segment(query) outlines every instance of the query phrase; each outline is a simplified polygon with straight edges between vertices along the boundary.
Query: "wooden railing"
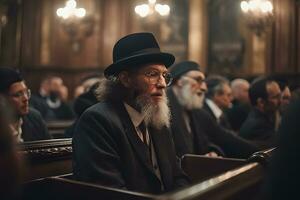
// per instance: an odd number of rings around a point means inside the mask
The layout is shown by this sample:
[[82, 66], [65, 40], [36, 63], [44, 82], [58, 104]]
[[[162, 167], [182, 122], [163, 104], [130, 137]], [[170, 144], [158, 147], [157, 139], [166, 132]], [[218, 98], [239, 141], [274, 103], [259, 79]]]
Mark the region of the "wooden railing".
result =
[[74, 120], [67, 120], [63, 121], [48, 121], [46, 124], [49, 132], [53, 139], [54, 138], [64, 138], [65, 136], [65, 130], [69, 127], [74, 123]]
[[37, 141], [31, 142], [26, 142], [19, 145], [19, 152], [24, 158], [26, 166], [25, 169], [26, 181], [42, 178], [61, 175], [65, 174], [72, 173], [72, 139], [54, 139], [52, 140]]
[[140, 199], [179, 200], [188, 199], [231, 200], [247, 200], [254, 199], [258, 194], [259, 189], [265, 173], [265, 167], [268, 163], [272, 150], [256, 153], [247, 160], [220, 158], [211, 158], [195, 155], [187, 155], [182, 158], [182, 167], [191, 178], [194, 184], [184, 189], [160, 195], [145, 194], [121, 190], [103, 186], [72, 180], [72, 173], [71, 160], [72, 150], [70, 138], [64, 140], [53, 140], [46, 142], [36, 142], [28, 143], [21, 148], [20, 152], [27, 156], [30, 163], [29, 177], [25, 186], [24, 199], [35, 199], [43, 197], [43, 199], [69, 199], [73, 198], [86, 199], [92, 199], [96, 197], [99, 199]]

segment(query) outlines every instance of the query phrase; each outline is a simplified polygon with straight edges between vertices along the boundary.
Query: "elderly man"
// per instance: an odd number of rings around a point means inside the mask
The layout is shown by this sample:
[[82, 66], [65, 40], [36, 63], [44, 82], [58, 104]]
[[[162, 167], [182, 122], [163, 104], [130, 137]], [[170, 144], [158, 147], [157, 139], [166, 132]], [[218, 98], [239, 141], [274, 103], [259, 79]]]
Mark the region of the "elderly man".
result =
[[249, 113], [251, 108], [248, 91], [250, 86], [249, 82], [247, 80], [238, 78], [231, 81], [232, 97], [233, 95], [232, 107], [228, 108], [230, 109], [225, 110], [226, 115], [233, 130], [238, 131], [243, 123], [246, 119]]
[[205, 75], [201, 72], [198, 64], [192, 61], [185, 61], [171, 67], [170, 71], [174, 79], [172, 86], [167, 92], [170, 104], [171, 112], [171, 127], [177, 154], [179, 156], [186, 154], [203, 154], [212, 155], [216, 154], [228, 157], [234, 157], [245, 158], [249, 156], [258, 149], [244, 140], [234, 135], [229, 131], [218, 125], [215, 121], [205, 110], [201, 109], [203, 105], [204, 95], [206, 90]]
[[261, 145], [261, 149], [273, 147], [276, 143], [277, 132], [277, 128], [279, 123], [279, 112], [281, 97], [281, 92], [278, 83], [272, 80], [265, 78], [260, 78], [252, 83], [249, 90], [249, 95], [252, 106], [253, 107], [246, 120], [242, 126], [239, 133], [241, 137], [250, 140], [254, 141]]
[[10, 68], [0, 68], [0, 92], [8, 101], [12, 107], [14, 114], [14, 119], [11, 125], [15, 137], [18, 142], [48, 139], [52, 138], [48, 133], [47, 128], [38, 111], [33, 109], [29, 109], [29, 99], [31, 94], [24, 80], [20, 74], [16, 71]]
[[113, 51], [113, 63], [105, 69], [104, 74], [107, 79], [100, 83], [97, 93], [100, 102], [86, 110], [78, 120], [73, 138], [74, 160], [74, 175], [77, 180], [92, 182], [112, 187], [150, 193], [159, 193], [172, 190], [187, 184], [187, 179], [178, 165], [171, 135], [168, 130], [170, 123], [170, 115], [165, 92], [166, 86], [172, 81], [167, 69], [175, 60], [174, 56], [168, 53], [161, 52], [158, 44], [152, 33], [135, 33], [120, 39], [115, 45]]
[[233, 129], [232, 128], [229, 122], [225, 113], [224, 112], [225, 109], [227, 109], [231, 107], [232, 95], [231, 89], [229, 85], [229, 83], [227, 79], [221, 76], [209, 76], [206, 81], [208, 89], [206, 95], [206, 100], [205, 100], [203, 108], [216, 120], [216, 122], [225, 128], [229, 129]]

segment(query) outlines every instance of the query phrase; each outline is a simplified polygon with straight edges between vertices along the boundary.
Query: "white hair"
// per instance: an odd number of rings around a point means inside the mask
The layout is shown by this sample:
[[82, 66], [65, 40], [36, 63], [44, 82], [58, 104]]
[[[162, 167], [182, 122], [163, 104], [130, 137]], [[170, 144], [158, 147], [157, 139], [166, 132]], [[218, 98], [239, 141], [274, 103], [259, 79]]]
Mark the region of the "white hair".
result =
[[137, 97], [136, 101], [137, 105], [141, 107], [141, 113], [145, 116], [144, 120], [146, 124], [158, 129], [160, 129], [165, 126], [169, 128], [170, 126], [170, 115], [171, 117], [170, 110], [168, 104], [168, 99], [167, 99], [165, 91], [163, 93], [162, 100], [157, 103], [153, 103], [150, 95], [141, 95]]
[[183, 84], [181, 88], [178, 88], [177, 97], [180, 104], [184, 107], [189, 110], [202, 108], [205, 96], [203, 91], [201, 95], [200, 95], [197, 93], [202, 91], [192, 91], [192, 88], [190, 82], [186, 81], [183, 80], [182, 82]]

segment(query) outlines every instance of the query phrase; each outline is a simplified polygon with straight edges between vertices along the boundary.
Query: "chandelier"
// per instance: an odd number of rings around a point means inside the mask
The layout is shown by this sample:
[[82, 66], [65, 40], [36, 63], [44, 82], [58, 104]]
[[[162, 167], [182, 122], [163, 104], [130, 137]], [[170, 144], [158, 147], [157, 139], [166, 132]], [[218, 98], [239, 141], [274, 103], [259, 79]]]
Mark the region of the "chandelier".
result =
[[272, 25], [273, 19], [273, 6], [271, 1], [267, 0], [250, 0], [246, 1], [242, 1], [240, 5], [241, 7], [242, 12], [244, 13], [246, 22], [248, 26], [251, 30], [255, 32], [255, 34], [259, 36], [264, 32], [265, 32], [266, 28]]
[[83, 8], [77, 8], [77, 2], [74, 0], [68, 0], [66, 3], [64, 8], [58, 8], [56, 12], [57, 16], [64, 18], [62, 19], [75, 18], [83, 18], [86, 14], [86, 10]]
[[135, 10], [136, 14], [137, 14], [141, 17], [143, 17], [143, 18], [154, 14], [157, 13], [161, 16], [168, 16], [170, 12], [170, 6], [166, 4], [162, 4], [156, 3], [156, 0], [148, 0], [148, 2], [147, 4], [143, 4], [135, 6]]
[[72, 50], [76, 52], [80, 51], [82, 44], [84, 39], [89, 36], [92, 35], [93, 31], [94, 24], [94, 20], [92, 16], [87, 16], [86, 14], [86, 10], [83, 8], [77, 8], [77, 2], [74, 0], [69, 0], [65, 3], [65, 7], [61, 8], [58, 8], [56, 11], [57, 16], [61, 19], [60, 21], [63, 29], [65, 33], [69, 36], [71, 42], [72, 48]]

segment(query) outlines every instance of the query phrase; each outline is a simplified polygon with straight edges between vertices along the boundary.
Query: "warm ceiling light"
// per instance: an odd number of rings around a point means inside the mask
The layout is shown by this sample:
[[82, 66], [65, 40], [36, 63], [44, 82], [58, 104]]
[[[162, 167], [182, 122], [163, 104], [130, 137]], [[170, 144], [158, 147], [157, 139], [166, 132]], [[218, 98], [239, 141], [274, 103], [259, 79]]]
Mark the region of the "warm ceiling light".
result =
[[135, 6], [135, 10], [136, 14], [137, 14], [141, 17], [146, 17], [153, 14], [153, 13], [157, 12], [159, 15], [164, 16], [168, 16], [170, 12], [170, 6], [166, 4], [160, 4], [156, 3], [156, 0], [148, 0], [148, 4], [143, 4]]
[[63, 8], [58, 8], [56, 12], [57, 16], [64, 18], [62, 19], [67, 19], [72, 17], [76, 17], [81, 18], [85, 16], [86, 14], [86, 10], [83, 8], [76, 8], [77, 4], [78, 3], [74, 0], [68, 0]]
[[273, 18], [273, 6], [271, 1], [267, 0], [250, 0], [246, 1], [242, 1], [240, 5], [241, 9], [243, 12], [246, 18], [245, 19], [249, 28], [251, 29], [258, 35], [265, 31], [266, 27], [270, 26], [272, 24]]

